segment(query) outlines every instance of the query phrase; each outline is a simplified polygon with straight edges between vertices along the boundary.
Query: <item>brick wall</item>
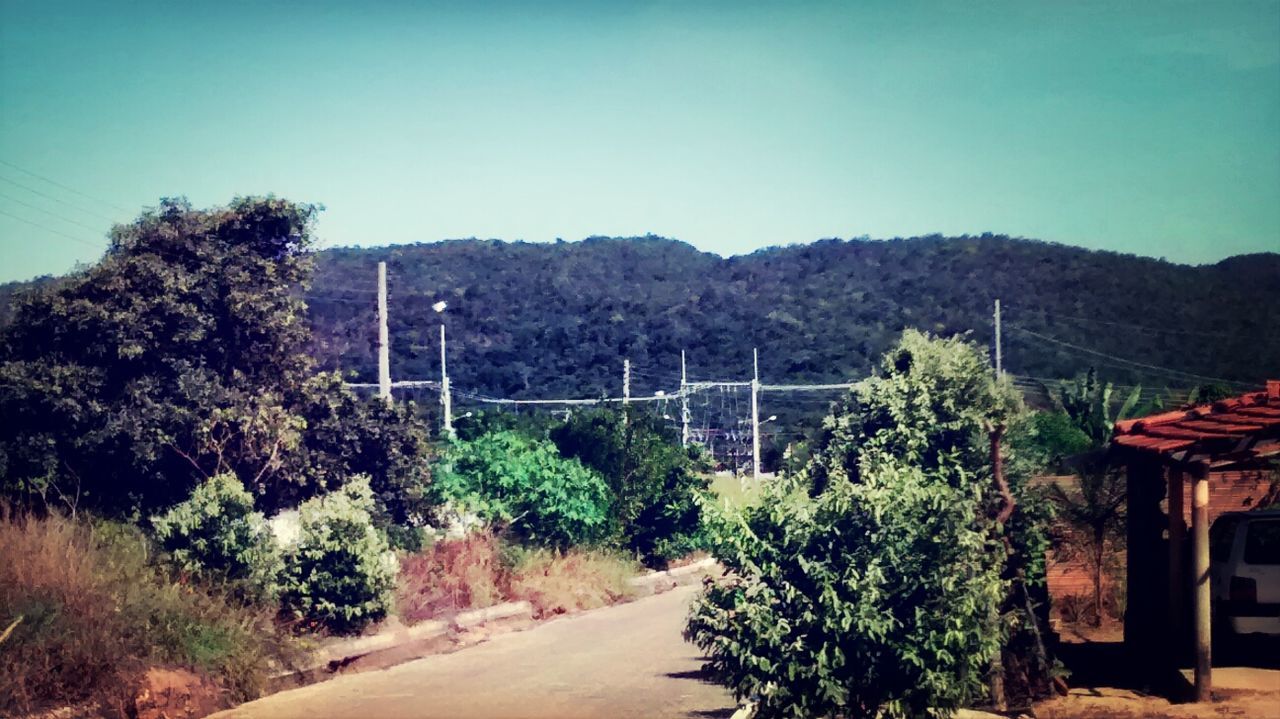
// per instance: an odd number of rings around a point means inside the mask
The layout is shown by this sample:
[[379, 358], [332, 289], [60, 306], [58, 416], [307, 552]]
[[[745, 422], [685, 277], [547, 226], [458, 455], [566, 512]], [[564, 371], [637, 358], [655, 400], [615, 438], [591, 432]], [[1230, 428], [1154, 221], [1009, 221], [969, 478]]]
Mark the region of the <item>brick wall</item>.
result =
[[[1280, 497], [1280, 487], [1275, 474], [1257, 471], [1210, 473], [1209, 519], [1211, 523], [1223, 513], [1233, 511], [1247, 511], [1276, 502]], [[1078, 559], [1066, 560], [1056, 557], [1052, 549], [1049, 553], [1046, 574], [1050, 596], [1055, 599], [1076, 595], [1092, 595], [1092, 580], [1086, 564]], [[1183, 495], [1184, 520], [1189, 530], [1191, 519], [1191, 502], [1192, 480], [1187, 475], [1183, 483]], [[1124, 564], [1123, 550], [1115, 557], [1116, 565], [1122, 568]], [[1053, 477], [1045, 481], [1069, 482], [1072, 478]], [[1104, 591], [1116, 580], [1104, 576]], [[1167, 498], [1161, 506], [1167, 513]]]

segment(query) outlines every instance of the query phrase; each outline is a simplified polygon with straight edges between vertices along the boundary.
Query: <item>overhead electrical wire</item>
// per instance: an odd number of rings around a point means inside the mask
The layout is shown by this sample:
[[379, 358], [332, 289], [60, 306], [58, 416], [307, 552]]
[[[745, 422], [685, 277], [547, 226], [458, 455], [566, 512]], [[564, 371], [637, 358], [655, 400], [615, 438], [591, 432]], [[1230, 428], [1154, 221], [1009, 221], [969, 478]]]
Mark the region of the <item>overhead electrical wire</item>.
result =
[[4, 160], [0, 158], [0, 164], [4, 165], [55, 186], [84, 198], [97, 202], [123, 212], [129, 212], [129, 210], [113, 203], [93, 196], [34, 172]]

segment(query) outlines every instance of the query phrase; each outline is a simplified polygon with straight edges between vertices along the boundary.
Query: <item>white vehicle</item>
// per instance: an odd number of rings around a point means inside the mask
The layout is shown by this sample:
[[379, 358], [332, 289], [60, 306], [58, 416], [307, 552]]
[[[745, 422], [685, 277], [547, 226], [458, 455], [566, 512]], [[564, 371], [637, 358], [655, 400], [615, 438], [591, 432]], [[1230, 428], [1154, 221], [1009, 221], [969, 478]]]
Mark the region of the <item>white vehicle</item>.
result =
[[1280, 636], [1280, 510], [1233, 512], [1221, 515], [1210, 527], [1211, 583], [1213, 611], [1219, 627], [1234, 635], [1263, 635]]

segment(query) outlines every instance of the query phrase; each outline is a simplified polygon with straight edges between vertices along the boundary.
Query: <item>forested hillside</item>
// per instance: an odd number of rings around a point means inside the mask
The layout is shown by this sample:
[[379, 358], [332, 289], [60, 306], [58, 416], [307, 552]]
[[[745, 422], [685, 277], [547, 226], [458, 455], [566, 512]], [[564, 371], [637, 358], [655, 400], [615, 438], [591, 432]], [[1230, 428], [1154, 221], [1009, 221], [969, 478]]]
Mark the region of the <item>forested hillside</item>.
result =
[[1153, 259], [997, 236], [946, 238], [934, 237], [879, 241], [823, 240], [809, 245], [772, 248], [725, 259], [680, 242], [652, 237], [543, 244], [466, 240], [370, 249], [333, 249], [321, 253], [309, 301], [318, 339], [315, 354], [327, 365], [350, 370], [365, 381], [375, 380], [375, 294], [377, 261], [388, 260], [393, 376], [397, 379], [436, 379], [439, 375], [437, 300], [448, 301], [449, 369], [455, 388], [499, 396], [530, 398], [619, 394], [624, 356], [633, 362], [635, 394], [673, 388], [678, 378], [680, 352], [687, 350], [690, 378], [748, 379], [752, 347], [759, 347], [763, 382], [836, 381], [867, 374], [875, 358], [909, 325], [940, 334], [971, 332], [977, 341], [991, 342], [993, 298], [1004, 302], [1004, 359], [1009, 371], [1033, 377], [1067, 377], [1094, 365], [1109, 380], [1186, 388], [1204, 382], [1199, 376], [1251, 383], [1280, 375], [1280, 343], [1273, 309], [1280, 306], [1280, 254], [1235, 257], [1211, 266], [1190, 267]]
[[[467, 240], [378, 248], [334, 248], [317, 253], [315, 278], [306, 295], [315, 329], [314, 353], [323, 365], [350, 371], [356, 380], [376, 381], [376, 265], [388, 261], [393, 378], [439, 379], [439, 315], [431, 305], [447, 300], [450, 374], [456, 389], [498, 396], [523, 398], [619, 395], [624, 356], [633, 362], [635, 395], [675, 388], [681, 349], [687, 351], [690, 379], [750, 379], [752, 347], [759, 347], [763, 382], [838, 381], [861, 376], [906, 326], [946, 335], [964, 332], [989, 345], [992, 338], [992, 300], [1001, 297], [1004, 311], [1004, 360], [1009, 371], [1029, 377], [1068, 377], [1095, 365], [1103, 377], [1117, 382], [1187, 388], [1217, 378], [1251, 384], [1280, 376], [1280, 340], [1274, 308], [1280, 307], [1280, 253], [1240, 256], [1196, 268], [1155, 259], [998, 236], [932, 237], [878, 241], [828, 240], [723, 258], [683, 243], [655, 237], [599, 238], [553, 244]], [[21, 284], [0, 285], [0, 321], [7, 313], [7, 299]]]

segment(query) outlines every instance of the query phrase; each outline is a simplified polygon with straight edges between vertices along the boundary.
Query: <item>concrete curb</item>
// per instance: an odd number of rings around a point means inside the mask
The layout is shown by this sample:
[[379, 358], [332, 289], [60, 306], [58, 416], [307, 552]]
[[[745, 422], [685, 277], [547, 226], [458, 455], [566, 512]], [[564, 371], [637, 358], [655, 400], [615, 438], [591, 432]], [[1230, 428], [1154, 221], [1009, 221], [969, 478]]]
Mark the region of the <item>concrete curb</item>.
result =
[[647, 596], [660, 593], [676, 587], [693, 583], [712, 571], [718, 566], [715, 558], [706, 558], [693, 563], [665, 571], [655, 572], [630, 579], [628, 583], [637, 593], [638, 597]]
[[430, 620], [408, 627], [399, 627], [379, 634], [340, 641], [313, 651], [299, 668], [280, 672], [268, 680], [268, 693], [315, 683], [337, 673], [383, 668], [456, 647], [469, 631], [496, 626], [523, 625], [533, 623], [533, 607], [528, 601], [500, 604], [461, 613], [449, 620]]

